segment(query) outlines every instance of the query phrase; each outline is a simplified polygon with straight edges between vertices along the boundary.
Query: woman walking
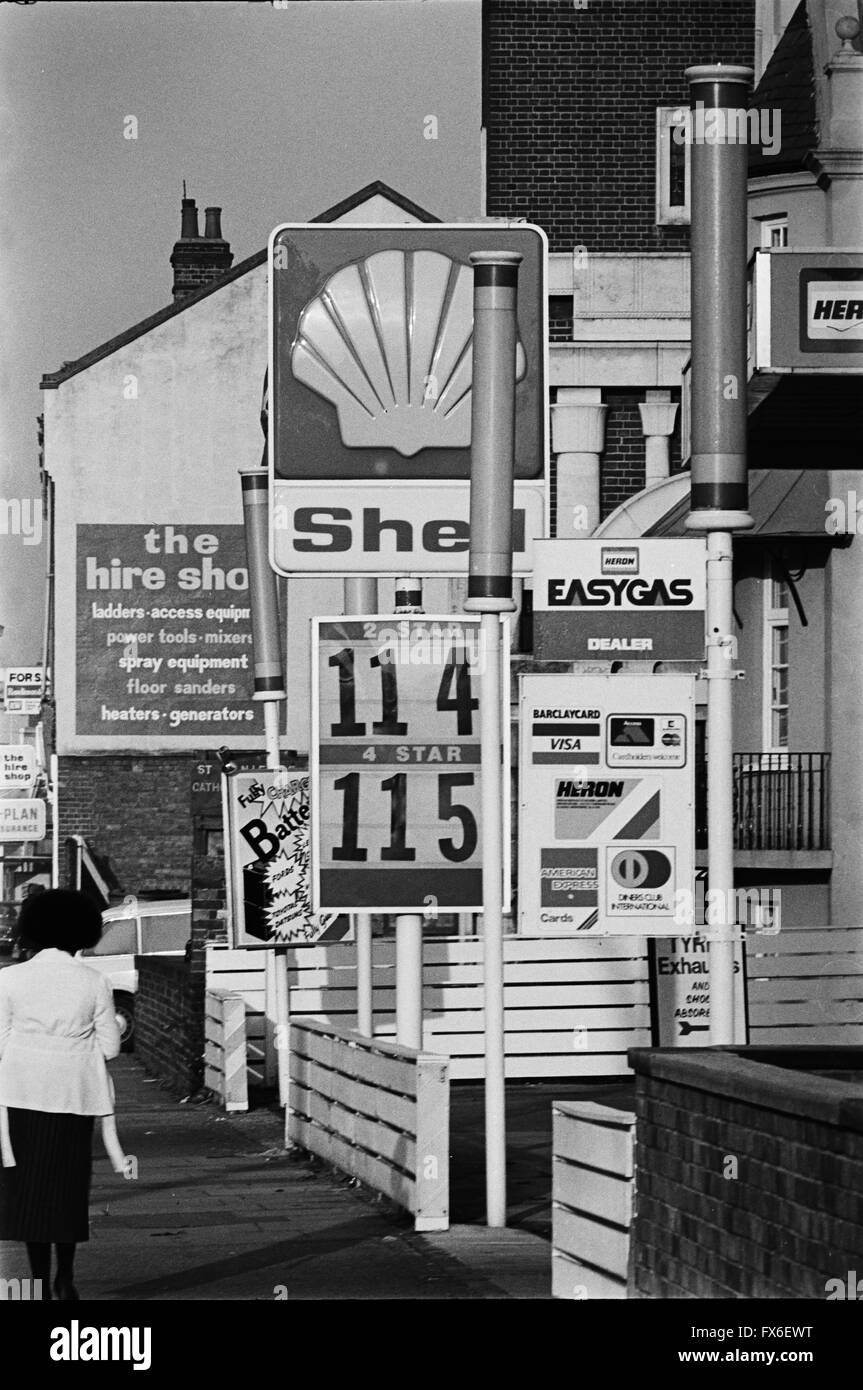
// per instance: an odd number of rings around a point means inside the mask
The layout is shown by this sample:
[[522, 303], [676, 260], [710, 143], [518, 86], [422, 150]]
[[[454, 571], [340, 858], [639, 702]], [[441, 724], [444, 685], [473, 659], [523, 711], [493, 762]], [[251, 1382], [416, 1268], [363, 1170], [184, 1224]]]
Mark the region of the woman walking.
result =
[[0, 1107], [9, 1110], [2, 1133], [3, 1165], [0, 1169], [0, 1239], [26, 1243], [33, 1280], [41, 1280], [45, 1296], [50, 1298], [51, 1246], [55, 1246], [57, 1262], [53, 1296], [64, 1301], [79, 1299], [73, 1281], [76, 1244], [89, 1239], [88, 1213], [94, 1117], [113, 1114], [113, 1098], [105, 1061], [120, 1053], [120, 1036], [110, 988], [102, 976], [74, 957], [77, 951], [95, 945], [101, 934], [101, 912], [83, 893], [55, 888], [25, 900], [16, 929], [21, 946], [32, 953], [29, 961], [0, 970]]

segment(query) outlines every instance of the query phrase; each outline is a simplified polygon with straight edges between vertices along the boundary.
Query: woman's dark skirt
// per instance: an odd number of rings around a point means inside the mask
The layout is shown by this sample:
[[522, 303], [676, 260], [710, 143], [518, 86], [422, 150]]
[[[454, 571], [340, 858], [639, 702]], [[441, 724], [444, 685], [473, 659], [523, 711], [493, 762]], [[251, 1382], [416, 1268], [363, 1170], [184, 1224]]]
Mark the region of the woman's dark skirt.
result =
[[34, 1243], [77, 1243], [89, 1240], [88, 1212], [92, 1165], [92, 1141], [94, 1117], [9, 1108], [10, 1142], [17, 1165], [12, 1168], [0, 1168], [0, 1240]]

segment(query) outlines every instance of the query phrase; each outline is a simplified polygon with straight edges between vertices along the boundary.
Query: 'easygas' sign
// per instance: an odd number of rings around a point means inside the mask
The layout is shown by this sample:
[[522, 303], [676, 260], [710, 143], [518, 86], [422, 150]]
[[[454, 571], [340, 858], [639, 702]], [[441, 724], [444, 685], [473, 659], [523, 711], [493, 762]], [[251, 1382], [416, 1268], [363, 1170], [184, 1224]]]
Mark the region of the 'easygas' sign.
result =
[[704, 655], [704, 623], [706, 599], [706, 546], [702, 539], [643, 540], [625, 545], [603, 540], [546, 540], [535, 543], [534, 602], [534, 649], [538, 659], [598, 659], [702, 660]]

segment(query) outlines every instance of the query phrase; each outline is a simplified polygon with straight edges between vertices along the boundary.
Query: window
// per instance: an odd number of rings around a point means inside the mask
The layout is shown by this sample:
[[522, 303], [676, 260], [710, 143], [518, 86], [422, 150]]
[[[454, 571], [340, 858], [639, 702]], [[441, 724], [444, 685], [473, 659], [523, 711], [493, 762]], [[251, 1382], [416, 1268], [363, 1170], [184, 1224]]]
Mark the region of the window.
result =
[[780, 217], [768, 218], [761, 221], [761, 249], [776, 249], [788, 247], [788, 221], [785, 215]]
[[766, 558], [764, 596], [764, 751], [782, 751], [788, 749], [789, 701], [789, 601], [788, 584], [780, 574], [771, 556]]
[[685, 139], [689, 115], [686, 106], [658, 108], [656, 128], [656, 222], [660, 225], [687, 225], [690, 220], [689, 190], [690, 186], [690, 146]]

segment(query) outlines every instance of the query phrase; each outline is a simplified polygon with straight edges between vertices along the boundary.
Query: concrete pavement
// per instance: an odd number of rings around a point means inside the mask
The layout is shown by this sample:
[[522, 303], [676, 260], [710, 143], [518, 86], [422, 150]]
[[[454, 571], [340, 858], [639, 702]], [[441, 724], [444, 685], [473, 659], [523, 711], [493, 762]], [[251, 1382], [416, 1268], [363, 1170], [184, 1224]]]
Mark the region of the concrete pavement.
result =
[[[483, 1226], [482, 1092], [480, 1087], [454, 1088], [452, 1102], [452, 1229], [431, 1235], [415, 1235], [410, 1218], [309, 1158], [286, 1153], [282, 1146], [282, 1118], [274, 1107], [227, 1116], [214, 1104], [180, 1103], [142, 1072], [131, 1057], [111, 1064], [117, 1090], [118, 1123], [125, 1149], [138, 1160], [137, 1181], [114, 1176], [97, 1138], [91, 1206], [91, 1241], [79, 1251], [76, 1278], [82, 1299], [140, 1301], [327, 1299], [545, 1299], [550, 1297], [550, 1099], [585, 1093], [585, 1086], [520, 1087], [508, 1101], [512, 1126], [509, 1229], [491, 1232]], [[0, 1277], [27, 1275], [22, 1246], [0, 1245]]]

